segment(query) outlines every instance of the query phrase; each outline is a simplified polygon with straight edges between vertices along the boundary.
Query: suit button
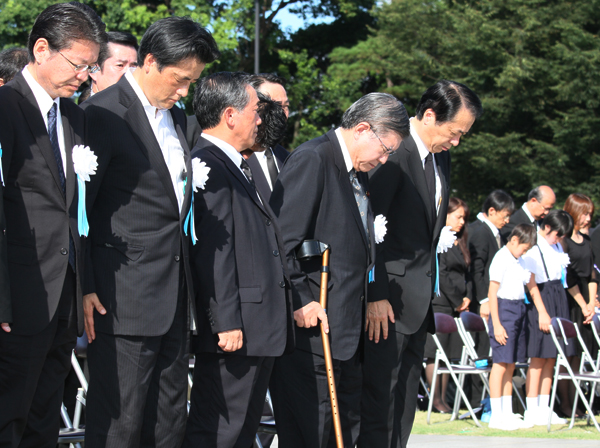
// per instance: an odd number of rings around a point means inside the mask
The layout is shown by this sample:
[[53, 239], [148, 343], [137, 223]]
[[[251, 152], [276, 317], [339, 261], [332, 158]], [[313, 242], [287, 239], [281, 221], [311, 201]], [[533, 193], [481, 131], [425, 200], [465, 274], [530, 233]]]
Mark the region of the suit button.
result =
[[273, 253], [273, 254], [275, 257], [279, 256], [279, 252], [278, 250], [274, 250]]
[[68, 253], [67, 249], [66, 248], [62, 248], [61, 247], [60, 252], [63, 255], [67, 255]]
[[180, 256], [179, 255], [175, 255], [174, 257], [174, 261], [177, 262], [181, 261], [180, 260]]
[[270, 219], [266, 219], [266, 225], [269, 226], [271, 225], [271, 221]]
[[359, 300], [364, 301], [364, 295], [359, 298], [361, 299]]
[[282, 281], [280, 283], [279, 281], [279, 285], [281, 288], [285, 288], [285, 283], [286, 282]]
[[426, 274], [428, 277], [432, 277], [432, 272], [431, 271], [427, 271]]

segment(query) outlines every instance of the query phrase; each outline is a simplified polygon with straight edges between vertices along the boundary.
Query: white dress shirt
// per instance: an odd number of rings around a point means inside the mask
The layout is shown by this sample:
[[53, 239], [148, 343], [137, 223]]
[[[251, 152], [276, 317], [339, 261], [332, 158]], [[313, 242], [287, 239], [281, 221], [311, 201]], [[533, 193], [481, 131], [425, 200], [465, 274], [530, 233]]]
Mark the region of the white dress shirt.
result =
[[508, 248], [505, 246], [497, 252], [492, 261], [489, 270], [490, 281], [494, 281], [500, 284], [496, 297], [508, 300], [525, 300], [525, 286], [529, 281], [531, 277], [531, 273], [526, 268], [522, 258], [516, 259], [511, 253]]
[[154, 134], [160, 147], [166, 164], [168, 168], [177, 199], [180, 213], [181, 212], [184, 196], [184, 181], [186, 168], [185, 167], [184, 151], [179, 140], [171, 114], [169, 110], [159, 109], [151, 105], [144, 93], [130, 71], [126, 71], [125, 77], [131, 85], [142, 104]]
[[[430, 152], [421, 139], [412, 125], [412, 119], [415, 117], [411, 118], [410, 133], [417, 146], [421, 160], [423, 169], [425, 169], [425, 160]], [[435, 158], [435, 154], [432, 154], [432, 158], [433, 162], [435, 177], [435, 189], [436, 213], [439, 212], [439, 208], [441, 204], [441, 200], [442, 190], [441, 182]]]
[[527, 203], [522, 204], [522, 208], [525, 213], [531, 222], [532, 224], [536, 226], [536, 230], [540, 230], [540, 228], [539, 224], [534, 218], [531, 214], [527, 207]]
[[60, 96], [53, 100], [51, 97], [46, 91], [34, 78], [29, 71], [27, 66], [21, 71], [25, 79], [32, 91], [39, 108], [47, 130], [48, 132], [48, 113], [55, 102], [57, 105], [57, 116], [56, 127], [64, 174], [66, 180], [67, 172], [67, 162], [66, 155], [64, 134], [63, 130], [62, 117], [60, 109]]
[[[537, 239], [537, 246], [535, 246], [521, 257], [524, 262], [525, 268], [534, 274], [536, 283], [539, 284], [554, 280], [562, 280], [563, 270], [569, 263], [569, 259], [567, 254], [565, 254], [560, 244], [550, 245], [544, 237], [538, 234]], [[544, 266], [544, 261], [548, 271], [549, 279], [546, 273]], [[543, 261], [540, 255], [540, 250], [544, 258]]]
[[500, 233], [498, 228], [490, 221], [487, 219], [483, 212], [481, 212], [477, 214], [477, 219], [483, 222], [489, 227], [493, 234], [496, 239]]

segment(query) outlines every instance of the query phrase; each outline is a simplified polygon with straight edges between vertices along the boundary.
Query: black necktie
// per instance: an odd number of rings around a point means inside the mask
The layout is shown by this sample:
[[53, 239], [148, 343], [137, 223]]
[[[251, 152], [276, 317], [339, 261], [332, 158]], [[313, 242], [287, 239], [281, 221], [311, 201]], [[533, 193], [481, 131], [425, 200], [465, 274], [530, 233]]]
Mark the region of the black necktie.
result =
[[427, 186], [430, 200], [432, 207], [432, 216], [434, 221], [437, 214], [435, 198], [436, 193], [435, 188], [435, 175], [433, 163], [433, 158], [432, 153], [429, 152], [425, 159], [424, 169], [426, 181]]
[[66, 194], [65, 185], [65, 177], [63, 165], [60, 148], [58, 141], [57, 126], [57, 104], [54, 102], [51, 109], [48, 113], [48, 132], [52, 148], [57, 165], [59, 174], [60, 181], [62, 189], [63, 196], [67, 195]]
[[242, 158], [241, 167], [241, 168], [247, 179], [254, 189], [256, 189], [255, 183], [253, 178], [251, 169], [246, 160]]
[[271, 190], [274, 186], [278, 175], [278, 171], [271, 148], [266, 148], [265, 153], [269, 175], [271, 182]]
[[[54, 102], [48, 114], [48, 132], [55, 159], [57, 164], [63, 197], [66, 197], [66, 181], [60, 149], [58, 141], [57, 124], [57, 104]], [[69, 230], [69, 247], [68, 260], [74, 272], [76, 271], [75, 250], [71, 233]]]

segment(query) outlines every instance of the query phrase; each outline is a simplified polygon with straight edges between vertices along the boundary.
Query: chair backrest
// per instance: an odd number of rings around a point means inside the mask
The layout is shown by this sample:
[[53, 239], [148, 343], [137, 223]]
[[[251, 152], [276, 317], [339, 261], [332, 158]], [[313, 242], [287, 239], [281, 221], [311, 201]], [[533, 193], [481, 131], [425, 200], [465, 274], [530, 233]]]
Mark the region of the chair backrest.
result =
[[447, 334], [453, 333], [458, 331], [454, 318], [446, 314], [440, 313], [434, 313], [434, 316], [436, 328], [436, 333]]
[[477, 332], [486, 331], [485, 324], [482, 317], [472, 312], [464, 311], [460, 315], [464, 328], [468, 331], [473, 332]]
[[551, 324], [554, 330], [555, 334], [557, 338], [573, 338], [577, 337], [577, 333], [573, 324], [570, 320], [558, 317], [551, 318]]

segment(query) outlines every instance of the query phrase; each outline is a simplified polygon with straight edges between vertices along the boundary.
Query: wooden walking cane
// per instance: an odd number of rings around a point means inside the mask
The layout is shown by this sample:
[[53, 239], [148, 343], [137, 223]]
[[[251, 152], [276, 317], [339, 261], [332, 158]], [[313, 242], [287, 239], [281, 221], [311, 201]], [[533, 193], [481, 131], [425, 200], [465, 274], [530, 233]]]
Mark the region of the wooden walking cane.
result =
[[[341, 424], [339, 412], [331, 350], [328, 334], [326, 333], [322, 321], [320, 325], [325, 363], [329, 386], [329, 391], [337, 448], [344, 448]], [[309, 258], [315, 256], [322, 255], [322, 260], [320, 290], [320, 305], [326, 312], [327, 308], [327, 299], [329, 266], [329, 258], [330, 248], [328, 245], [315, 240], [305, 240], [298, 251], [297, 258]]]

